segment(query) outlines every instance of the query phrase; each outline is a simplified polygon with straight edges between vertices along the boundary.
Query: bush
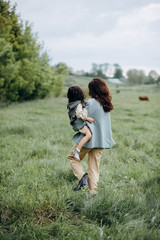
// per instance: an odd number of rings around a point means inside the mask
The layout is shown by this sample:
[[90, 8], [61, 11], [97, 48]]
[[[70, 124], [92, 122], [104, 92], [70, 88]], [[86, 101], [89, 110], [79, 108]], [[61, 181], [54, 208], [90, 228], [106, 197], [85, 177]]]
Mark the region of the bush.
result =
[[0, 99], [3, 100], [17, 101], [22, 100], [28, 100], [38, 98], [43, 98], [48, 95], [51, 91], [55, 90], [55, 96], [59, 96], [63, 88], [64, 77], [68, 74], [67, 68], [65, 64], [59, 64], [59, 66], [55, 68], [52, 68], [49, 63], [50, 60], [47, 54], [43, 49], [43, 46], [38, 43], [37, 35], [32, 33], [31, 27], [27, 21], [24, 27], [18, 16], [15, 12], [15, 5], [12, 9], [9, 4], [11, 3], [0, 0], [0, 68]]

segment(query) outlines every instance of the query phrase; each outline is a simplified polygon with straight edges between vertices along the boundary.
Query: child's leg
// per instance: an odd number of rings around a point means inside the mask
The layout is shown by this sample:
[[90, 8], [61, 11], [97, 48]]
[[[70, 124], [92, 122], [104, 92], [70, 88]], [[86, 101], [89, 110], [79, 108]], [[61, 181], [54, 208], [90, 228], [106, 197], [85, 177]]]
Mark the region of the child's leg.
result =
[[87, 127], [86, 126], [85, 136], [82, 138], [77, 147], [77, 148], [80, 152], [81, 148], [85, 145], [84, 144], [90, 140], [92, 136], [90, 129]]
[[83, 147], [85, 143], [89, 141], [91, 139], [92, 135], [89, 128], [85, 125], [80, 131], [81, 133], [85, 135], [86, 136], [82, 138], [80, 142], [75, 149], [72, 150], [72, 152], [76, 160], [80, 160], [80, 157], [79, 156], [81, 148]]

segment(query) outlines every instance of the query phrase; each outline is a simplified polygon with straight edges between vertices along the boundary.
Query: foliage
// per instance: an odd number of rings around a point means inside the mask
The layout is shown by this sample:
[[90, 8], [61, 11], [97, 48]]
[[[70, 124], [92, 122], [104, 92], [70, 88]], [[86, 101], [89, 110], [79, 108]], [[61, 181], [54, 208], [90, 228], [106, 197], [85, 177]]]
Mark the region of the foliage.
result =
[[155, 84], [157, 81], [159, 76], [155, 70], [151, 70], [148, 75], [149, 76], [146, 76], [143, 70], [139, 70], [133, 69], [127, 72], [128, 79], [128, 83], [132, 85], [141, 84]]
[[128, 83], [132, 85], [138, 84], [142, 84], [146, 82], [147, 81], [147, 77], [144, 72], [145, 71], [141, 70], [132, 69], [127, 71]]
[[69, 71], [68, 66], [67, 68], [66, 64], [62, 63], [60, 63], [54, 67], [53, 70], [53, 75], [54, 87], [54, 91], [55, 97], [61, 96], [60, 95], [64, 86], [64, 82], [67, 75], [68, 75]]
[[[6, 43], [4, 39], [0, 39], [0, 97], [3, 98], [7, 98], [12, 99], [10, 98], [14, 97], [14, 87], [13, 82], [14, 84], [14, 80], [17, 76], [19, 71], [20, 66], [18, 61], [17, 63], [15, 60], [14, 54], [12, 50], [12, 45], [11, 47], [9, 43]], [[20, 80], [21, 79], [17, 79], [18, 83]]]
[[[116, 93], [116, 86], [111, 84], [109, 86], [112, 94], [114, 109], [111, 114], [113, 135], [116, 145], [111, 150], [104, 150], [101, 161], [100, 170], [99, 193], [95, 196], [90, 196], [87, 191], [73, 192], [72, 188], [79, 182], [73, 175], [67, 156], [72, 146], [72, 137], [74, 133], [70, 126], [66, 108], [67, 98], [49, 99], [39, 100], [4, 106], [0, 110], [0, 187], [1, 191], [0, 198], [0, 239], [13, 239], [20, 240], [24, 239], [43, 240], [57, 239], [84, 240], [93, 239], [98, 240], [113, 239], [134, 240], [139, 239], [158, 240], [160, 235], [160, 199], [159, 136], [160, 132], [159, 121], [159, 105], [157, 104], [160, 100], [159, 89], [157, 85], [125, 86], [119, 86], [120, 94]], [[151, 101], [139, 102], [138, 95], [147, 95]], [[87, 158], [82, 163], [84, 170], [87, 171]], [[83, 82], [86, 89], [89, 81], [84, 77]]]
[[157, 82], [155, 81], [157, 81], [159, 76], [155, 70], [151, 70], [148, 75], [146, 84], [153, 84]]
[[44, 50], [42, 45], [38, 43], [38, 39], [37, 35], [32, 33], [32, 29], [28, 22], [26, 22], [24, 27], [19, 17], [16, 13], [16, 6], [10, 7], [10, 2], [6, 2], [2, 0], [0, 0], [0, 99], [7, 99], [13, 101], [26, 100], [38, 98], [43, 98], [49, 94], [54, 89], [56, 89], [55, 95], [60, 94], [63, 87], [63, 79], [67, 71], [65, 70], [60, 74], [52, 69], [49, 63], [49, 58], [47, 54]]
[[113, 78], [118, 78], [119, 79], [123, 77], [123, 72], [119, 64], [114, 64], [115, 70]]
[[157, 84], [160, 85], [160, 75], [156, 81]]
[[107, 71], [109, 63], [108, 65], [108, 63], [100, 64], [93, 63], [92, 66], [91, 72], [89, 74], [87, 71], [84, 75], [84, 76], [91, 77], [99, 77], [104, 78], [106, 79], [107, 77], [105, 73]]
[[[92, 68], [90, 72], [85, 72], [80, 74], [83, 76], [88, 77], [101, 77], [105, 79], [107, 79], [109, 76], [113, 78], [123, 79], [123, 71], [120, 65], [116, 63], [114, 64], [105, 63], [103, 64], [99, 64], [93, 63], [92, 66]], [[155, 70], [151, 70], [148, 75], [149, 76], [146, 76], [144, 71], [143, 70], [131, 69], [127, 71], [128, 84], [129, 83], [130, 85], [148, 84], [156, 84], [159, 76]]]
[[[113, 65], [108, 63], [100, 64], [93, 63], [92, 66], [92, 68], [90, 72], [88, 72], [84, 73], [84, 76], [91, 77], [100, 77], [106, 79], [108, 78], [108, 73], [112, 71], [113, 77], [114, 78], [122, 78], [123, 76], [123, 72], [119, 64], [113, 64]], [[110, 74], [112, 73], [109, 73]]]

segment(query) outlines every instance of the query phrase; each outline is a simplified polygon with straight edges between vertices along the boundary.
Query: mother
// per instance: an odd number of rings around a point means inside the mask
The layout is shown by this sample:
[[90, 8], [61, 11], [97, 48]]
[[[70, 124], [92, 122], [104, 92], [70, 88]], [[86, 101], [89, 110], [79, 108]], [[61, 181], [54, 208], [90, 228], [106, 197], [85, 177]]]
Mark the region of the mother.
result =
[[[110, 116], [110, 112], [113, 108], [111, 101], [111, 95], [109, 90], [104, 80], [97, 77], [90, 81], [88, 86], [89, 90], [89, 95], [92, 97], [86, 101], [86, 108], [88, 112], [88, 116], [94, 119], [93, 123], [86, 122], [92, 133], [92, 138], [84, 146], [81, 150], [80, 154], [80, 158], [82, 161], [86, 154], [88, 154], [88, 174], [83, 171], [80, 161], [76, 160], [73, 155], [72, 150], [71, 151], [68, 156], [74, 175], [78, 178], [79, 182], [77, 186], [72, 190], [77, 191], [84, 187], [89, 188], [90, 193], [97, 193], [97, 185], [99, 178], [99, 171], [100, 157], [101, 159], [103, 149], [108, 149], [112, 147], [115, 143], [112, 137], [111, 125]], [[78, 133], [73, 137], [73, 140], [76, 144], [71, 148], [74, 149], [83, 137], [84, 134]]]

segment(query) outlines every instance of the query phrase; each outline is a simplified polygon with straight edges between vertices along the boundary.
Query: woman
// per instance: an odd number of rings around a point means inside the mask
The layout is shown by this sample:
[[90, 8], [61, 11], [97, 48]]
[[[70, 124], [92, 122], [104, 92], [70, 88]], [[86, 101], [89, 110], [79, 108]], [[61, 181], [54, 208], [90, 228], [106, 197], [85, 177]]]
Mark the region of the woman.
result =
[[[81, 161], [88, 153], [88, 174], [83, 171], [80, 161], [76, 160], [73, 155], [72, 150], [68, 156], [74, 175], [78, 178], [79, 182], [77, 186], [73, 190], [77, 191], [84, 187], [89, 188], [90, 193], [97, 193], [97, 185], [99, 178], [99, 169], [100, 159], [102, 155], [102, 152], [104, 148], [108, 149], [112, 147], [115, 143], [112, 137], [111, 125], [110, 118], [110, 112], [113, 108], [111, 101], [111, 95], [107, 86], [103, 79], [97, 77], [90, 81], [88, 86], [89, 90], [89, 94], [91, 97], [86, 103], [86, 108], [88, 112], [88, 115], [94, 119], [94, 122], [92, 123], [87, 122], [87, 125], [92, 133], [92, 138], [85, 144], [81, 150], [79, 155]], [[73, 136], [73, 140], [76, 144], [74, 145], [73, 150], [77, 146], [83, 137], [83, 134], [79, 133]]]

